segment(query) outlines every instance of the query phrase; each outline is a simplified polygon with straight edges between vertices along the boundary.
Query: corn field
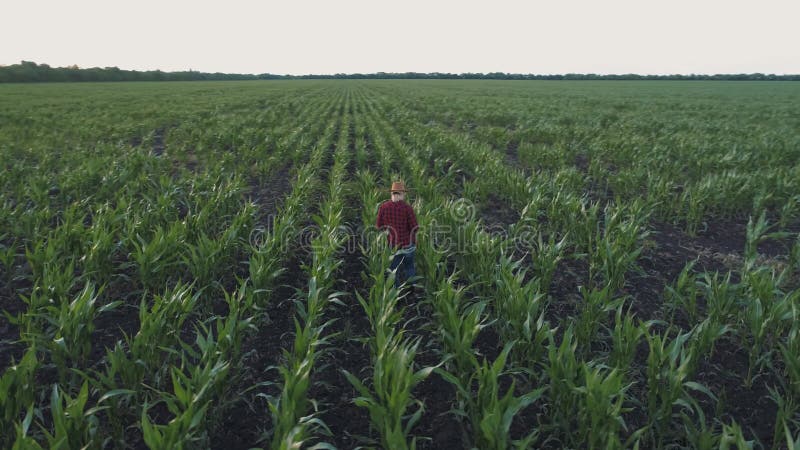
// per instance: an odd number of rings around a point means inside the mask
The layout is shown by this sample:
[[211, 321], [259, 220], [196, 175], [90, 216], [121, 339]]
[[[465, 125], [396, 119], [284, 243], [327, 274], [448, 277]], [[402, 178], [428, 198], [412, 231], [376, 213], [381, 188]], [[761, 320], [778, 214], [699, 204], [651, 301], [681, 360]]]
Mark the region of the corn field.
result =
[[[17, 449], [481, 449], [800, 449], [800, 86], [787, 82], [629, 82], [306, 80], [300, 81], [0, 85], [0, 448]], [[386, 237], [375, 229], [377, 209], [395, 180], [404, 180], [419, 223], [415, 278], [397, 288]]]

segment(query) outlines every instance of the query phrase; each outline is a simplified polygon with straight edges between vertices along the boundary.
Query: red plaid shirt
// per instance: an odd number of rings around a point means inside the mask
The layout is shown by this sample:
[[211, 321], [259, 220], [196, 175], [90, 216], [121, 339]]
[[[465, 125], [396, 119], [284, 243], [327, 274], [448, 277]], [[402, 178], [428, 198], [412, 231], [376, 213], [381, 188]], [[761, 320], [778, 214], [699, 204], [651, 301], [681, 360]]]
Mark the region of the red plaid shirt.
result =
[[390, 200], [384, 202], [380, 205], [377, 217], [377, 227], [382, 230], [389, 229], [388, 240], [389, 244], [395, 248], [403, 248], [415, 243], [418, 226], [415, 214], [412, 207], [406, 202], [401, 200], [396, 202]]

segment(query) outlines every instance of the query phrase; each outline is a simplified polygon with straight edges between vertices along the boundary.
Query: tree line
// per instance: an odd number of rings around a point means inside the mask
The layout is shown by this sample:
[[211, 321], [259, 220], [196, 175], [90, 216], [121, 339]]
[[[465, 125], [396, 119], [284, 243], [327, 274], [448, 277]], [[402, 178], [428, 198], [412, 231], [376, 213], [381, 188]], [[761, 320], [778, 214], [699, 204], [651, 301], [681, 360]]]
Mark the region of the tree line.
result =
[[484, 73], [443, 73], [439, 72], [427, 73], [412, 72], [394, 73], [381, 72], [365, 74], [357, 73], [347, 74], [341, 73], [330, 75], [311, 74], [305, 75], [249, 74], [209, 73], [189, 70], [176, 72], [123, 70], [116, 67], [94, 68], [56, 67], [23, 60], [21, 63], [7, 66], [0, 66], [0, 83], [27, 82], [57, 82], [160, 81], [254, 80], [299, 79], [448, 79], [519, 80], [706, 80], [729, 81], [800, 81], [800, 74], [781, 75], [757, 73], [743, 74], [683, 74], [661, 75], [615, 74], [608, 75], [592, 74], [519, 74], [498, 72]]

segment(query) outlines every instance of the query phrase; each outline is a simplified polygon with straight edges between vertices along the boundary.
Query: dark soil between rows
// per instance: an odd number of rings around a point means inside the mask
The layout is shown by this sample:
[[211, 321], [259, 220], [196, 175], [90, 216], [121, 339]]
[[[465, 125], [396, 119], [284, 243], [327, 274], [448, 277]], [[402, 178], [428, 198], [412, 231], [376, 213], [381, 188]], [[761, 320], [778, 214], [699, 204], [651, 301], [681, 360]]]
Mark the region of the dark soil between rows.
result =
[[160, 127], [155, 131], [153, 139], [153, 144], [152, 153], [157, 156], [162, 156], [164, 152], [165, 146], [164, 139], [166, 131], [166, 127]]
[[309, 392], [309, 397], [318, 400], [322, 410], [320, 417], [330, 429], [332, 436], [327, 440], [338, 448], [353, 448], [364, 444], [363, 440], [371, 438], [370, 422], [367, 410], [356, 405], [353, 400], [360, 395], [346, 378], [343, 371], [347, 371], [362, 381], [373, 374], [369, 371], [372, 367], [370, 352], [366, 339], [372, 335], [370, 324], [354, 293], [367, 295], [361, 273], [363, 269], [360, 251], [346, 251], [342, 258], [342, 263], [339, 269], [340, 277], [337, 281], [334, 290], [348, 293], [341, 297], [342, 305], [333, 305], [328, 308], [325, 320], [335, 320], [326, 330], [326, 334], [333, 337], [323, 356], [318, 360], [312, 379], [314, 383]]
[[278, 169], [265, 180], [251, 180], [250, 184], [249, 199], [257, 205], [258, 226], [263, 227], [267, 227], [271, 226], [278, 213], [278, 209], [291, 190], [291, 162]]
[[291, 300], [304, 285], [305, 274], [301, 268], [301, 259], [294, 258], [283, 265], [286, 269], [279, 281], [279, 287], [270, 294], [270, 302], [267, 307], [262, 321], [257, 325], [258, 330], [243, 343], [241, 377], [231, 391], [237, 394], [237, 403], [230, 406], [231, 411], [219, 425], [217, 430], [211, 437], [211, 448], [248, 449], [254, 447], [267, 432], [271, 422], [268, 403], [264, 395], [276, 396], [280, 394], [279, 383], [280, 377], [276, 367], [284, 360], [283, 351], [292, 349], [294, 334], [294, 305]]
[[498, 232], [502, 233], [507, 231], [508, 227], [516, 223], [520, 218], [520, 213], [511, 206], [510, 203], [493, 192], [489, 192], [486, 201], [482, 202], [480, 209], [480, 217], [490, 234], [494, 232]]
[[[175, 123], [163, 125], [155, 129], [153, 135], [152, 147], [150, 150], [153, 155], [161, 157], [165, 150], [165, 137], [168, 130], [177, 126], [177, 124]], [[134, 148], [140, 147], [144, 141], [141, 135], [132, 136], [129, 141], [130, 146]]]

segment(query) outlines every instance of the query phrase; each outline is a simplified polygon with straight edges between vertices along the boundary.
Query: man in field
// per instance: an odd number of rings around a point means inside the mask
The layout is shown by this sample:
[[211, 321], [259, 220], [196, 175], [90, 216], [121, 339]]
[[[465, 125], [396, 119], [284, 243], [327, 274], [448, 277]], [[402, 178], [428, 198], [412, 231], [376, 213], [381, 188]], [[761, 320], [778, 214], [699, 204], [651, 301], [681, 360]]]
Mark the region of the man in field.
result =
[[413, 207], [405, 201], [406, 188], [403, 182], [393, 182], [391, 186], [391, 200], [383, 202], [379, 208], [377, 218], [377, 227], [381, 230], [388, 230], [388, 243], [395, 251], [390, 266], [390, 270], [396, 270], [395, 286], [399, 287], [400, 283], [410, 279], [416, 275], [414, 263], [416, 236], [418, 226]]

